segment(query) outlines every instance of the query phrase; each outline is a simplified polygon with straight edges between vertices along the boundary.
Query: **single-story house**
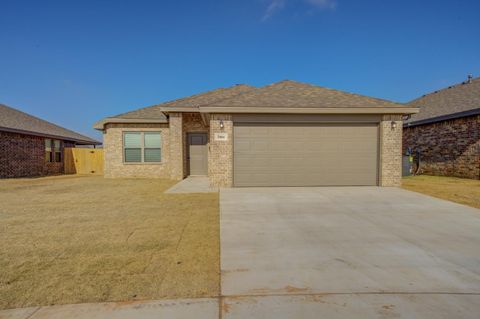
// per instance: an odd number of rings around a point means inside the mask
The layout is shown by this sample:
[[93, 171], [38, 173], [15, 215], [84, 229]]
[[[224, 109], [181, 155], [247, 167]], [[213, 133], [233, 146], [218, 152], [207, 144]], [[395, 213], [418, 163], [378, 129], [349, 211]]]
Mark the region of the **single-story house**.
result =
[[269, 186], [373, 185], [396, 186], [401, 183], [401, 160], [402, 116], [417, 112], [416, 108], [383, 100], [287, 80], [258, 88], [243, 84], [211, 91], [144, 108], [104, 119], [93, 126], [104, 133], [105, 177], [160, 177], [180, 180], [190, 175], [208, 175], [212, 187]]
[[0, 104], [0, 178], [31, 177], [61, 174], [64, 173], [63, 153], [65, 147], [74, 147], [77, 145], [98, 145], [102, 143], [95, 140], [51, 123], [2, 104]]
[[480, 179], [480, 79], [469, 76], [467, 80], [461, 83], [433, 92], [411, 101], [408, 105], [419, 108], [420, 112], [414, 115], [404, 123], [403, 142], [403, 152], [411, 151], [415, 158], [415, 163], [419, 162], [418, 171], [425, 174], [451, 176], [475, 179]]

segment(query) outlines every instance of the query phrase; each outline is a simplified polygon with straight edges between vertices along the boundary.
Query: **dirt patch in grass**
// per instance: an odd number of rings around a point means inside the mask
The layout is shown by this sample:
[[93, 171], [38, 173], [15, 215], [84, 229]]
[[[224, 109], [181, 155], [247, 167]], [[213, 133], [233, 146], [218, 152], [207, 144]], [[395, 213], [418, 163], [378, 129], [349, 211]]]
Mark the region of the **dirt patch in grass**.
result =
[[105, 179], [101, 177], [62, 176], [45, 178], [0, 181], [0, 309], [23, 307], [37, 305], [172, 298], [217, 296], [219, 292], [219, 218], [217, 194], [163, 194], [164, 190], [173, 185], [173, 181], [153, 179]]
[[435, 197], [448, 200], [473, 207], [480, 208], [480, 180], [466, 179], [451, 177], [420, 175], [418, 176], [405, 177], [402, 181], [402, 188], [426, 194]]

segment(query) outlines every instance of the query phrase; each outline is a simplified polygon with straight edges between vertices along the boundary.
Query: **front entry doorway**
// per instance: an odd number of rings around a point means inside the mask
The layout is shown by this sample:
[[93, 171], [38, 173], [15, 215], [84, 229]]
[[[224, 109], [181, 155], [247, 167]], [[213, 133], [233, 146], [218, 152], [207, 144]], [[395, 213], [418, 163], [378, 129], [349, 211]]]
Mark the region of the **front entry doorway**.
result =
[[189, 175], [207, 175], [208, 169], [208, 160], [207, 137], [207, 133], [187, 133], [188, 147], [188, 154], [187, 156], [189, 168]]

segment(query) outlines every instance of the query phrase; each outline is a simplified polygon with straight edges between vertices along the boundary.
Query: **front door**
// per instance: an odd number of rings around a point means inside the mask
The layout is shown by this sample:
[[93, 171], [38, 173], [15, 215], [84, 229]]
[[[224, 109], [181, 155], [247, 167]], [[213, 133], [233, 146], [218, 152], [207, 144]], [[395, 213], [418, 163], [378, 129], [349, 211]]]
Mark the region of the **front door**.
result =
[[208, 161], [207, 138], [207, 133], [188, 133], [188, 155], [189, 169], [190, 175], [207, 175], [208, 168], [207, 159]]

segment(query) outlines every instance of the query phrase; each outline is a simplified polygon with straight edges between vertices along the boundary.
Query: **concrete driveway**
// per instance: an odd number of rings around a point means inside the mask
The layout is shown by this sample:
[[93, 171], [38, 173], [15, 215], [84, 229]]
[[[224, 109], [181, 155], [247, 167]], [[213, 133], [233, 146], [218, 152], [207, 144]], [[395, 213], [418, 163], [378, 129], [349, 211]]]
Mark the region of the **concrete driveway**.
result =
[[245, 188], [221, 190], [220, 201], [221, 225], [221, 259], [223, 307], [224, 318], [263, 318], [267, 317], [286, 318], [317, 318], [323, 316], [331, 318], [477, 318], [480, 311], [480, 210], [475, 209], [396, 188], [360, 187], [338, 187], [334, 188]]

